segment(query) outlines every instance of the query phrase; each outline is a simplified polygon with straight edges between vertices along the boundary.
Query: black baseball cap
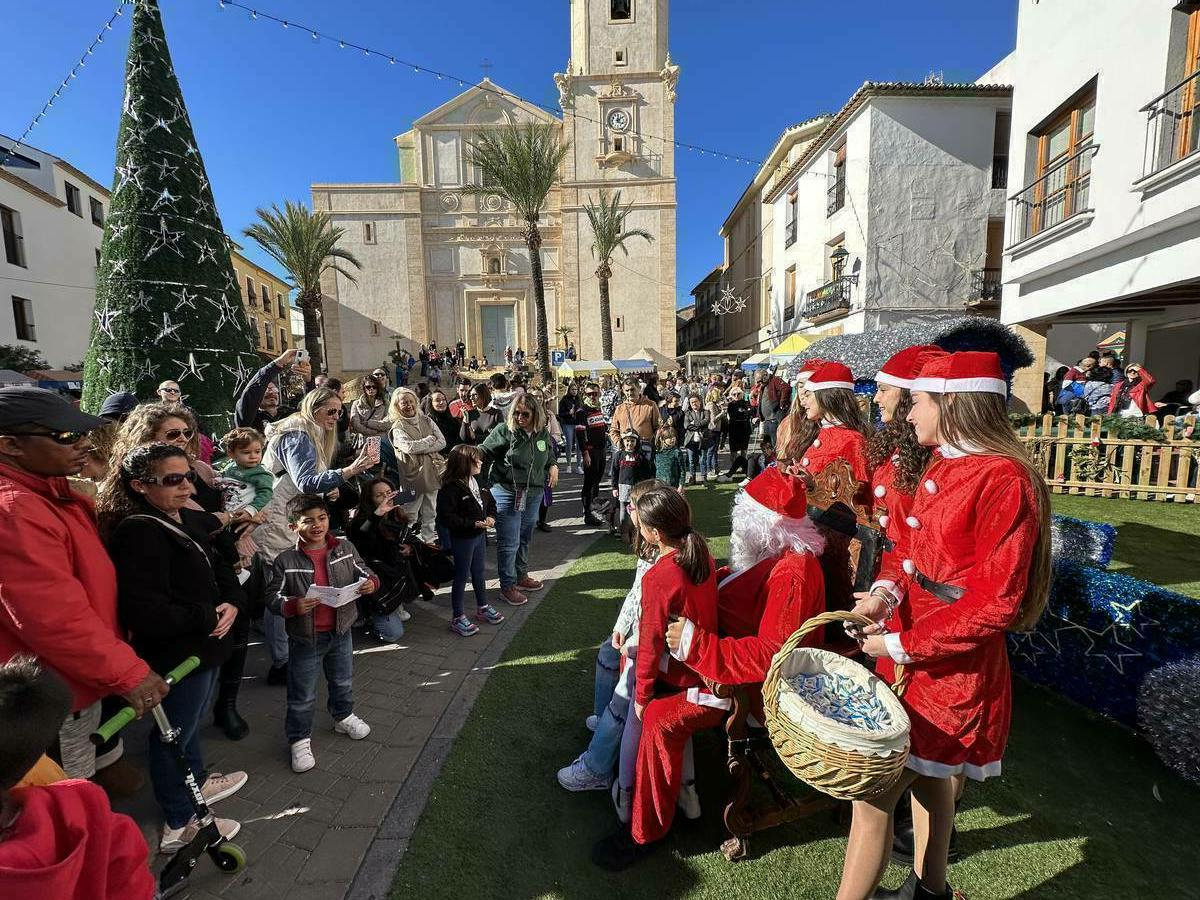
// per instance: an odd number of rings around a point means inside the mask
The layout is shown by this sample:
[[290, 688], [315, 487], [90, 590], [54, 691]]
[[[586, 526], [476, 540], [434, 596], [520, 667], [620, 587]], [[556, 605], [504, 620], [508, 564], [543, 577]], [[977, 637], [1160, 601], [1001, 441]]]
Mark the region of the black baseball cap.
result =
[[61, 432], [88, 432], [107, 424], [105, 419], [82, 412], [60, 395], [47, 389], [27, 386], [17, 386], [0, 389], [0, 434], [17, 426], [34, 425]]

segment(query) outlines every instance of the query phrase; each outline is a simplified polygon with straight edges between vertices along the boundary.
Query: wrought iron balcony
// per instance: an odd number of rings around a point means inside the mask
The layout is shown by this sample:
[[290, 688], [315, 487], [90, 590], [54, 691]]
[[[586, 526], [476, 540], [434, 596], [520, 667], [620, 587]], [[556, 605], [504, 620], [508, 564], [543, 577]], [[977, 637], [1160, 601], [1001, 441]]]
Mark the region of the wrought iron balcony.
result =
[[858, 274], [841, 276], [826, 284], [806, 294], [806, 299], [802, 309], [803, 318], [814, 322], [845, 315], [851, 308], [851, 287], [858, 284]]
[[1036, 180], [1009, 198], [1008, 224], [1009, 228], [1007, 246], [1011, 247], [1043, 231], [1082, 213], [1091, 212], [1090, 197], [1091, 160], [1099, 148], [1099, 144], [1089, 144], [1052, 166]]
[[794, 219], [786, 223], [785, 230], [785, 247], [789, 247], [794, 244], [797, 238], [797, 220]]
[[1200, 140], [1200, 71], [1197, 71], [1141, 108], [1140, 112], [1147, 114], [1147, 126], [1144, 156], [1143, 177], [1153, 175], [1196, 151]]
[[971, 306], [992, 306], [1000, 303], [1002, 292], [1001, 270], [997, 268], [983, 268], [972, 271], [971, 289], [967, 304]]
[[827, 216], [830, 216], [844, 206], [845, 202], [845, 178], [837, 178], [829, 187], [827, 191]]

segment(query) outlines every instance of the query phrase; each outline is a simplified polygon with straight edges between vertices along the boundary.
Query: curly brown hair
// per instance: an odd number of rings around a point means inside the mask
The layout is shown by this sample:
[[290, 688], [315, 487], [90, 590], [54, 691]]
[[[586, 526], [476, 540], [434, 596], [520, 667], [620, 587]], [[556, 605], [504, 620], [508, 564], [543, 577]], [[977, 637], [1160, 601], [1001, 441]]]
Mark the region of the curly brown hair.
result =
[[905, 420], [912, 407], [912, 395], [907, 389], [897, 388], [902, 394], [891, 419], [868, 440], [867, 455], [869, 469], [875, 469], [894, 454], [898, 455], [895, 488], [906, 495], [915, 492], [921, 475], [929, 461], [931, 450], [918, 444], [913, 426]]

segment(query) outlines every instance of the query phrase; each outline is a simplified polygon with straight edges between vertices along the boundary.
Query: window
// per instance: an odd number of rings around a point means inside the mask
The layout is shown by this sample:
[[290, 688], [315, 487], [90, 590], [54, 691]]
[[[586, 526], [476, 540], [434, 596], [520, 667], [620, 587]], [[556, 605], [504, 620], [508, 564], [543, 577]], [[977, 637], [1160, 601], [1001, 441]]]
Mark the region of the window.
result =
[[833, 161], [831, 177], [831, 183], [828, 189], [827, 208], [827, 215], [831, 215], [842, 208], [845, 202], [846, 155], [847, 151], [846, 143], [844, 140], [833, 152]]
[[102, 203], [94, 197], [90, 197], [89, 201], [91, 220], [94, 225], [103, 228], [104, 224], [104, 211]]
[[66, 201], [68, 210], [77, 216], [82, 217], [82, 200], [79, 188], [70, 183], [64, 181], [64, 185], [66, 193]]
[[627, 55], [625, 49], [616, 49], [613, 53], [613, 66], [626, 66], [627, 62]]
[[276, 293], [277, 314], [279, 318], [287, 318], [287, 310], [281, 293]]
[[611, 0], [610, 5], [610, 21], [632, 21], [633, 15], [633, 0]]
[[785, 247], [789, 247], [796, 241], [797, 233], [798, 187], [793, 189], [787, 194], [786, 213], [785, 236]]
[[16, 337], [20, 340], [32, 342], [36, 342], [37, 338], [33, 312], [33, 305], [31, 300], [12, 296], [12, 308]]
[[1093, 88], [1073, 101], [1048, 124], [1034, 135], [1037, 145], [1036, 179], [1032, 200], [1031, 234], [1052, 226], [1089, 207], [1090, 170], [1092, 154], [1084, 151], [1093, 143], [1095, 116], [1095, 94]]
[[266, 348], [269, 350], [275, 350], [274, 332], [269, 321], [265, 323], [263, 328], [266, 342]]
[[281, 351], [288, 349], [288, 341], [287, 337], [288, 333], [286, 329], [279, 327], [279, 343]]
[[373, 223], [367, 222], [363, 224], [363, 237], [364, 243], [371, 244], [375, 243], [375, 232]]
[[10, 264], [22, 267], [26, 266], [19, 212], [0, 205], [0, 228], [2, 228], [5, 256], [6, 261]]
[[271, 309], [271, 302], [270, 293], [267, 285], [264, 283], [260, 285], [260, 292], [263, 308], [269, 313]]
[[250, 304], [254, 304], [256, 299], [256, 294], [253, 280], [250, 276], [246, 276], [246, 280], [247, 302]]
[[784, 301], [784, 305], [783, 316], [785, 321], [793, 319], [795, 315], [796, 291], [796, 268], [794, 265], [785, 270]]

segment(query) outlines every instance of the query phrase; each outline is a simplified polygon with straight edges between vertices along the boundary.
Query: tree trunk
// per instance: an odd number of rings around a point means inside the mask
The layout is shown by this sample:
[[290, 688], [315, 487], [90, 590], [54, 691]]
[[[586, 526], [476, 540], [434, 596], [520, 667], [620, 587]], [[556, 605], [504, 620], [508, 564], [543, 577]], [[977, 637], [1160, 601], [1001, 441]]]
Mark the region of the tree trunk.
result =
[[550, 365], [550, 356], [543, 276], [540, 254], [542, 240], [536, 219], [526, 221], [525, 237], [530, 254], [531, 271], [534, 293], [538, 368], [543, 380], [543, 385], [550, 385], [552, 381]]
[[320, 293], [301, 293], [297, 301], [302, 313], [305, 333], [304, 338], [305, 346], [310, 358], [311, 371], [314, 377], [318, 374], [324, 373], [324, 363], [320, 338], [321, 329], [319, 308], [321, 299]]
[[600, 316], [602, 332], [602, 359], [611, 361], [613, 352], [612, 341], [612, 327], [609, 288], [609, 280], [611, 276], [611, 269], [606, 259], [596, 270], [599, 287], [600, 309]]

